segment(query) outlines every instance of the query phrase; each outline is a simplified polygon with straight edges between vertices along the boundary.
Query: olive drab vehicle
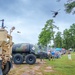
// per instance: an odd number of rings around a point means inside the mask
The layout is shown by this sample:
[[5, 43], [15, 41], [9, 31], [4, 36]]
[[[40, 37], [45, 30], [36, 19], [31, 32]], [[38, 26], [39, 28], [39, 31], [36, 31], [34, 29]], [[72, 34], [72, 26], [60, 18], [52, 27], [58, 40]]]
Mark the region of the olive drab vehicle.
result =
[[[8, 73], [10, 70], [12, 66], [12, 62], [11, 59], [12, 59], [11, 55], [13, 42], [12, 41], [12, 37], [9, 33], [8, 35], [8, 32], [5, 28], [4, 23], [4, 19], [0, 20], [1, 22], [2, 20], [2, 25], [0, 29], [0, 75], [4, 75], [8, 74]], [[14, 26], [10, 31], [10, 34], [15, 28]]]
[[31, 64], [29, 65], [35, 64], [36, 60], [35, 49], [34, 45], [29, 43], [17, 43], [19, 44], [14, 44], [12, 48], [12, 57], [15, 64], [22, 64], [25, 60], [27, 64]]

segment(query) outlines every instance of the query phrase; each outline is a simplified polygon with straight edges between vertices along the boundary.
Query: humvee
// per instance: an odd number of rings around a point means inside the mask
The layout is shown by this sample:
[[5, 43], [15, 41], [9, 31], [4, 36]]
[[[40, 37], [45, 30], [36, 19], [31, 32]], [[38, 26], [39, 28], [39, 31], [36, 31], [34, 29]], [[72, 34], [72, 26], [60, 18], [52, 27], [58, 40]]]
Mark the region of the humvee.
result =
[[0, 20], [1, 22], [2, 20], [2, 25], [0, 29], [0, 75], [4, 75], [8, 74], [8, 73], [10, 70], [12, 66], [12, 58], [11, 54], [12, 50], [12, 45], [13, 45], [11, 33], [15, 28], [16, 27], [12, 27], [12, 29], [10, 29], [10, 34], [8, 34], [8, 32], [5, 28], [4, 23], [4, 19]]

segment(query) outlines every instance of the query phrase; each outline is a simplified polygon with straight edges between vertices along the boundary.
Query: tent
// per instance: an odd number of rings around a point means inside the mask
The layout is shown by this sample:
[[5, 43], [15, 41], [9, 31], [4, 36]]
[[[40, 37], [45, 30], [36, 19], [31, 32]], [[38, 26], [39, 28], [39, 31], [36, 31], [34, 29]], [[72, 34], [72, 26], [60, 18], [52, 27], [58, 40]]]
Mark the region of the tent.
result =
[[61, 48], [55, 48], [55, 51], [61, 51], [63, 49]]

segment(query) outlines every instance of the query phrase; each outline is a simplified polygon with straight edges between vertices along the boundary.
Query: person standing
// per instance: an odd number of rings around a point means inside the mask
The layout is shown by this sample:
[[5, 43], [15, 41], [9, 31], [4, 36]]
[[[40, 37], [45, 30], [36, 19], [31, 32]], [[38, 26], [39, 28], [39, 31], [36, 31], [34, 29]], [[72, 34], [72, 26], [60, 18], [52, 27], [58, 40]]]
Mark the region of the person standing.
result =
[[39, 51], [38, 52], [40, 57], [40, 61], [43, 61], [44, 59], [44, 53], [42, 52], [42, 48], [40, 44], [39, 47]]
[[71, 53], [69, 49], [68, 52], [68, 59], [71, 60], [72, 58], [71, 57]]
[[47, 53], [49, 61], [50, 61], [52, 55], [51, 54], [50, 49]]
[[55, 52], [53, 51], [51, 52], [52, 58], [53, 61], [55, 58]]
[[44, 52], [40, 52], [40, 61], [43, 61], [44, 59]]

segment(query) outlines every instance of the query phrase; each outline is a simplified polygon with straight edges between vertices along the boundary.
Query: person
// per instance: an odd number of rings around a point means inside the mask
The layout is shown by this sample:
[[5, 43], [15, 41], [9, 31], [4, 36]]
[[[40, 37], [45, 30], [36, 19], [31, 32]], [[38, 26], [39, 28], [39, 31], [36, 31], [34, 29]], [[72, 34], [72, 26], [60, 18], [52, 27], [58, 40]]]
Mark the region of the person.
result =
[[61, 51], [59, 51], [59, 58], [61, 58]]
[[38, 54], [40, 54], [40, 61], [43, 61], [44, 59], [44, 53], [42, 51]]
[[50, 49], [47, 53], [49, 61], [50, 61], [52, 55], [51, 54]]
[[57, 50], [55, 53], [55, 58], [59, 58], [59, 54]]
[[44, 59], [44, 53], [42, 51], [42, 46], [40, 45], [38, 46], [39, 48], [38, 52], [40, 57], [40, 61], [43, 61]]
[[68, 52], [68, 59], [71, 60], [72, 58], [71, 57], [71, 53], [69, 49]]
[[51, 52], [52, 58], [53, 61], [55, 58], [55, 52], [53, 51]]

